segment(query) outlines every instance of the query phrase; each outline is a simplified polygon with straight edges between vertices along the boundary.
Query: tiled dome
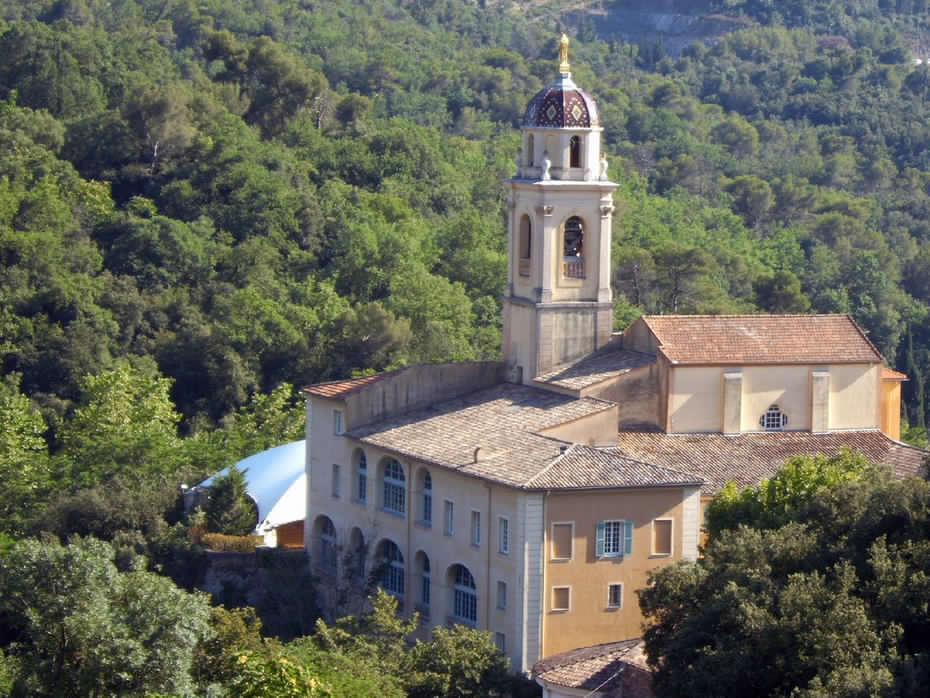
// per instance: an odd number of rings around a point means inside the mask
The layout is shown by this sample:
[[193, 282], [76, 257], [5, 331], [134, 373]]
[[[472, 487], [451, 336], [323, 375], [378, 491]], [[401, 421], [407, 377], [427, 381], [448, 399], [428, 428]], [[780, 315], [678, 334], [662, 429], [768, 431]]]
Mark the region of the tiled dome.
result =
[[535, 95], [528, 105], [523, 120], [523, 127], [558, 128], [589, 128], [599, 126], [599, 119], [596, 104], [590, 96], [575, 85], [567, 75], [563, 76]]

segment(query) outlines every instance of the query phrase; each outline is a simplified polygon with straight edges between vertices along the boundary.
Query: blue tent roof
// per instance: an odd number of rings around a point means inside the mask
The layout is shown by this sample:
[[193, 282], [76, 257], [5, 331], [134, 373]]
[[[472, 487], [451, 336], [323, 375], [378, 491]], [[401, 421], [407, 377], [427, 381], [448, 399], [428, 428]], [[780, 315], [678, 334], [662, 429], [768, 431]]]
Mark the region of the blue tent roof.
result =
[[[235, 467], [244, 471], [249, 495], [257, 504], [259, 524], [257, 529], [270, 528], [293, 521], [304, 519], [306, 514], [306, 479], [305, 472], [306, 444], [305, 439], [272, 448], [250, 456], [236, 463]], [[198, 487], [210, 487], [214, 479], [230, 472], [228, 467], [199, 483]]]

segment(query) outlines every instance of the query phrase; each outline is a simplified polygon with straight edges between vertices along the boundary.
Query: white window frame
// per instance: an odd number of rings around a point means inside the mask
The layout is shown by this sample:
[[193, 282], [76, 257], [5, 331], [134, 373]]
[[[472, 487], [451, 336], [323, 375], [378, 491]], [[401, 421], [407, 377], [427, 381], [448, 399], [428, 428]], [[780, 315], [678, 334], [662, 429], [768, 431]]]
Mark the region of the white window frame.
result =
[[477, 588], [475, 580], [469, 569], [463, 565], [459, 564], [458, 572], [464, 571], [472, 582], [471, 586], [461, 583], [460, 576], [457, 572], [453, 587], [453, 617], [456, 622], [473, 627], [477, 625]]
[[[607, 608], [611, 610], [618, 610], [623, 608], [623, 582], [610, 582], [607, 586]], [[617, 603], [614, 603], [612, 597], [612, 590], [619, 587], [619, 599]]]
[[[563, 562], [573, 560], [574, 556], [575, 521], [553, 521], [550, 526], [550, 531], [549, 552], [551, 561], [559, 561]], [[570, 553], [568, 557], [556, 557], [554, 547], [555, 536], [554, 532], [556, 526], [571, 526], [570, 541]]]
[[[559, 585], [551, 587], [551, 612], [566, 613], [571, 611], [572, 599], [572, 585]], [[555, 600], [556, 602], [556, 590], [567, 590], [568, 602], [566, 607], [556, 607]]]
[[497, 585], [497, 597], [496, 601], [497, 603], [496, 607], [500, 610], [505, 610], [507, 607], [507, 583], [502, 580], [498, 580]]
[[342, 409], [333, 409], [333, 433], [336, 435], [342, 435], [344, 432], [344, 413]]
[[[384, 466], [382, 478], [382, 494], [383, 498], [382, 509], [386, 512], [403, 517], [406, 515], [406, 482], [407, 476], [401, 463], [395, 459], [390, 459]], [[401, 473], [402, 480], [388, 474], [388, 468], [394, 463], [396, 463]]]
[[[599, 559], [604, 558], [621, 558], [627, 555], [631, 555], [633, 550], [632, 541], [635, 528], [633, 521], [617, 519], [597, 521], [595, 536], [595, 557]], [[609, 533], [614, 527], [618, 528], [616, 535]]]
[[405, 567], [406, 562], [398, 546], [394, 543], [394, 547], [390, 550], [395, 550], [400, 559], [390, 557], [385, 560], [388, 564], [382, 572], [381, 585], [384, 591], [394, 596], [399, 599], [403, 599], [405, 595], [405, 576], [406, 572]]
[[[671, 557], [674, 553], [674, 544], [675, 532], [674, 517], [659, 517], [652, 520], [651, 529], [651, 557]], [[657, 552], [655, 545], [655, 525], [656, 521], [670, 521], [670, 537], [669, 552], [667, 553]]]
[[782, 431], [789, 425], [789, 419], [787, 414], [779, 407], [777, 403], [774, 403], [768, 407], [759, 420], [760, 426], [764, 431]]
[[446, 499], [444, 502], [444, 535], [449, 536], [454, 536], [454, 501]]
[[505, 555], [509, 555], [510, 549], [509, 518], [502, 516], [498, 516], [498, 553]]
[[481, 543], [481, 512], [478, 510], [471, 510], [470, 525], [470, 533], [471, 545], [475, 547], [480, 547]]
[[333, 498], [341, 498], [341, 466], [338, 464], [332, 464], [332, 491], [331, 493]]

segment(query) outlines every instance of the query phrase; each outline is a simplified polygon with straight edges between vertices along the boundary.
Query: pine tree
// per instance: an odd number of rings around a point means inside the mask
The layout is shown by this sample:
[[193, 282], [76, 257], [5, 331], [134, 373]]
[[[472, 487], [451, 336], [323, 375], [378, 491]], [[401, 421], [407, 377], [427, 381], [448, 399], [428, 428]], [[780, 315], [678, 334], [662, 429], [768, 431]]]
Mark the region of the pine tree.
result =
[[251, 532], [257, 523], [255, 506], [247, 494], [247, 483], [244, 471], [232, 466], [227, 474], [215, 478], [210, 488], [210, 495], [206, 510], [208, 531], [233, 535], [246, 535]]

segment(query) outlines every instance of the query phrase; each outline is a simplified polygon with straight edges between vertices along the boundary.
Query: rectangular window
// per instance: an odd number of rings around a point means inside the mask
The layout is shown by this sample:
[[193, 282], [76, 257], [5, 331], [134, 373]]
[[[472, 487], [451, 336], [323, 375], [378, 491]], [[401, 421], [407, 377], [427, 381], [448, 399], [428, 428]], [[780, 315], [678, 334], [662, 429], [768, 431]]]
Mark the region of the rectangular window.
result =
[[502, 554], [509, 554], [509, 520], [504, 517], [499, 517], [499, 525], [498, 529], [499, 535], [499, 545], [498, 552]]
[[505, 633], [495, 632], [494, 637], [494, 641], [497, 648], [502, 653], [506, 652], [506, 638]]
[[608, 608], [617, 609], [622, 608], [623, 584], [621, 583], [612, 583], [608, 585], [608, 597], [607, 604]]
[[343, 425], [343, 411], [339, 409], [333, 409], [333, 422], [334, 434], [339, 435], [343, 434], [344, 430]]
[[570, 611], [570, 594], [571, 588], [567, 586], [552, 587], [552, 611], [565, 612]]
[[616, 557], [632, 554], [633, 521], [621, 520], [598, 521], [596, 528], [596, 557]]
[[341, 467], [337, 464], [332, 464], [332, 497], [341, 497]]
[[672, 543], [673, 519], [655, 519], [653, 522], [653, 549], [652, 553], [655, 555], [672, 555]]
[[471, 511], [471, 544], [474, 546], [480, 546], [481, 540], [481, 516], [479, 511]]
[[497, 609], [506, 609], [507, 603], [507, 586], [506, 582], [502, 581], [497, 581]]
[[444, 506], [444, 534], [451, 537], [454, 533], [454, 502], [445, 499]]
[[367, 501], [367, 468], [363, 466], [360, 466], [358, 474], [358, 481], [357, 485], [358, 489], [357, 494], [357, 498], [359, 502], [364, 503]]
[[560, 523], [553, 523], [551, 529], [551, 558], [555, 560], [570, 560], [573, 556], [573, 542], [574, 522], [562, 522]]

